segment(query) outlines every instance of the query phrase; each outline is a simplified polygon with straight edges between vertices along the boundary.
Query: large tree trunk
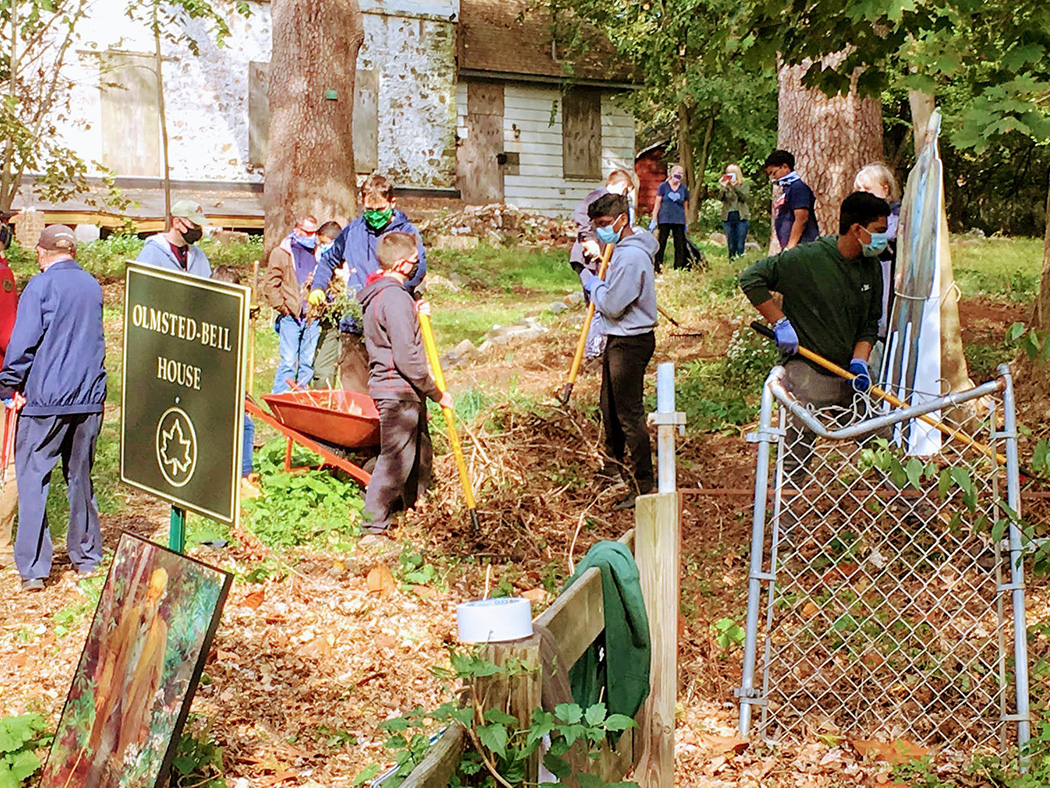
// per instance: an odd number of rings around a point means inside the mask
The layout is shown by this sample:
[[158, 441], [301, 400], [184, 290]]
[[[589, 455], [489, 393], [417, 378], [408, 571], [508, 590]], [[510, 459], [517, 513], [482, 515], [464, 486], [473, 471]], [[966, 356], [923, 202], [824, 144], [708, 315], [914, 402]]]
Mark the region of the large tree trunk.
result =
[[1040, 287], [1034, 311], [1033, 320], [1035, 327], [1041, 330], [1050, 330], [1050, 190], [1048, 196], [1046, 212], [1046, 227], [1044, 241], [1043, 261]]
[[846, 96], [828, 97], [820, 91], [802, 87], [802, 79], [809, 65], [782, 67], [779, 74], [778, 129], [778, 147], [795, 154], [797, 170], [805, 182], [813, 189], [816, 199], [816, 213], [821, 234], [838, 234], [838, 217], [841, 201], [852, 192], [855, 175], [863, 166], [884, 160], [881, 103], [877, 98], [860, 98], [853, 90]]
[[695, 160], [692, 145], [694, 120], [695, 114], [693, 109], [683, 101], [678, 105], [678, 146], [680, 159], [679, 163], [685, 171], [686, 177], [686, 185], [691, 194], [689, 209], [686, 216], [687, 226], [694, 223], [698, 214], [697, 197], [697, 189], [698, 185]]
[[352, 128], [357, 55], [364, 39], [363, 22], [358, 0], [274, 0], [271, 5], [273, 40], [268, 97], [270, 114], [264, 197], [266, 227], [264, 244], [267, 254], [290, 230], [297, 216], [312, 214], [320, 223], [332, 218], [343, 223], [355, 215], [357, 195]]

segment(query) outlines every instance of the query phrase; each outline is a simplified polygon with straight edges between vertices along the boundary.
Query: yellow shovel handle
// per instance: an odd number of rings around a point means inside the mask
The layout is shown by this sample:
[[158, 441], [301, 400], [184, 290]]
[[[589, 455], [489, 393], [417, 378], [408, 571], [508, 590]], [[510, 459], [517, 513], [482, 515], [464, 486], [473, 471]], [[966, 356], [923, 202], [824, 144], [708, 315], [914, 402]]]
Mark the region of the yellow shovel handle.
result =
[[[467, 508], [471, 510], [477, 509], [473, 493], [472, 486], [460, 440], [455, 426], [454, 413], [451, 408], [443, 407], [442, 411], [448, 430], [450, 443], [454, 454]], [[447, 390], [429, 315], [421, 312], [418, 314], [425, 348], [435, 382], [440, 391], [444, 394]]]
[[[586, 347], [586, 342], [595, 312], [595, 305], [592, 299], [586, 311], [579, 338], [569, 373], [568, 380], [560, 398], [563, 405], [567, 404], [581, 367]], [[607, 244], [604, 248], [597, 276], [604, 281], [615, 244]]]

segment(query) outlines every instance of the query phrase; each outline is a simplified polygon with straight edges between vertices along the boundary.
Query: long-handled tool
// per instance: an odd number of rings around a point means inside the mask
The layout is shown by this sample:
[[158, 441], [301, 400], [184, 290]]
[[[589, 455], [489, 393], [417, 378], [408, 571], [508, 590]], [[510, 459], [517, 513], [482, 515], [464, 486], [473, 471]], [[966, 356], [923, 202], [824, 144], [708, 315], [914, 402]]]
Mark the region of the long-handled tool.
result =
[[[580, 336], [569, 373], [568, 380], [558, 397], [559, 402], [564, 406], [568, 404], [571, 397], [572, 391], [582, 363], [586, 347], [587, 338], [594, 316], [596, 307], [593, 298], [588, 305], [581, 330]], [[612, 243], [605, 245], [597, 275], [600, 279], [604, 279], [609, 265], [614, 246]]]
[[[927, 414], [917, 417], [923, 422], [935, 428], [947, 436], [958, 440], [1002, 464], [1006, 464], [1006, 456], [996, 453], [988, 446], [976, 440], [967, 434], [936, 419]], [[799, 346], [798, 355], [847, 380], [852, 381], [857, 377], [848, 371], [803, 346]], [[877, 386], [871, 385], [868, 391], [876, 397], [898, 408], [907, 408], [908, 404]], [[750, 325], [758, 334], [775, 341], [775, 333], [768, 327], [754, 320]], [[1027, 476], [1035, 476], [1029, 470], [1022, 468], [1021, 472]]]
[[2, 441], [0, 445], [0, 492], [4, 489], [8, 476], [9, 464], [13, 455], [18, 412], [21, 404], [17, 400], [12, 406], [4, 408], [4, 421]]
[[[455, 424], [454, 413], [451, 408], [443, 407], [442, 412], [448, 429], [449, 441], [452, 447], [460, 479], [463, 489], [465, 502], [470, 514], [472, 527], [477, 534], [480, 526], [472, 485], [461, 444]], [[429, 315], [421, 310], [418, 314], [426, 352], [437, 387], [444, 394], [447, 390]]]

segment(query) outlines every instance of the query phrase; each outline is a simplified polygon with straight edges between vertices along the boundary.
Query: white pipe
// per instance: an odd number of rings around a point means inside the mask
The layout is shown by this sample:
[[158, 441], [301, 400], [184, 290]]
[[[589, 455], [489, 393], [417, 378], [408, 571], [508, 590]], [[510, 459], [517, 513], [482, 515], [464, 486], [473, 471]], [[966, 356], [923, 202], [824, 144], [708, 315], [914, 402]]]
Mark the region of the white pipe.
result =
[[670, 362], [658, 364], [657, 377], [657, 410], [658, 418], [654, 420], [658, 425], [658, 492], [663, 493], [675, 492], [676, 488], [676, 474], [674, 424], [672, 420], [666, 417], [675, 415], [674, 364]]

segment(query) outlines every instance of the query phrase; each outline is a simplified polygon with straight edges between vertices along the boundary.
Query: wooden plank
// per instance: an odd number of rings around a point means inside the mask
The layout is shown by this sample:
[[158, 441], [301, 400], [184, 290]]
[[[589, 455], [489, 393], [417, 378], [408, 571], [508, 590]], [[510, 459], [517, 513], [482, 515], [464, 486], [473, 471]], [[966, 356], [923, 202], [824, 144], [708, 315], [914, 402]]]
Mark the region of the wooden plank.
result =
[[378, 168], [378, 104], [379, 76], [376, 70], [364, 70], [358, 69], [355, 78], [355, 99], [353, 115], [353, 138], [355, 167], [356, 173], [371, 173]]
[[564, 158], [563, 171], [566, 178], [595, 179], [601, 177], [601, 91], [584, 88], [573, 88], [565, 93], [562, 101], [563, 113], [563, 154]]
[[635, 780], [647, 788], [672, 788], [674, 784], [674, 716], [678, 685], [677, 676], [677, 647], [679, 604], [680, 540], [677, 492], [639, 496], [636, 503], [637, 557], [642, 591], [649, 621], [652, 652], [650, 679], [651, 692], [643, 706], [639, 732], [641, 754]]
[[159, 84], [153, 55], [107, 52], [100, 57], [100, 109], [101, 113], [102, 163], [120, 176], [161, 176], [161, 147], [158, 102]]
[[459, 765], [467, 739], [465, 730], [457, 723], [453, 723], [431, 747], [424, 758], [413, 770], [402, 784], [402, 788], [445, 788], [449, 785], [451, 776]]
[[554, 637], [567, 667], [572, 666], [601, 633], [604, 629], [604, 604], [601, 573], [597, 568], [590, 568], [564, 592], [555, 601], [535, 622], [549, 629]]
[[268, 148], [269, 103], [268, 98], [269, 72], [269, 62], [257, 61], [250, 61], [248, 73], [249, 164], [255, 167], [265, 167]]
[[464, 202], [471, 204], [484, 204], [504, 201], [504, 174], [497, 157], [504, 149], [504, 87], [502, 83], [490, 82], [470, 82], [467, 86], [467, 99], [468, 111], [466, 135], [457, 149], [457, 184]]

